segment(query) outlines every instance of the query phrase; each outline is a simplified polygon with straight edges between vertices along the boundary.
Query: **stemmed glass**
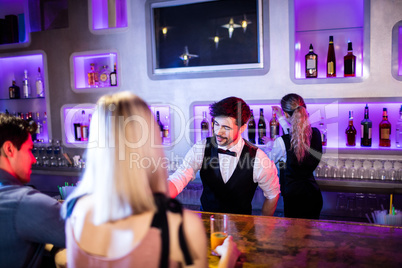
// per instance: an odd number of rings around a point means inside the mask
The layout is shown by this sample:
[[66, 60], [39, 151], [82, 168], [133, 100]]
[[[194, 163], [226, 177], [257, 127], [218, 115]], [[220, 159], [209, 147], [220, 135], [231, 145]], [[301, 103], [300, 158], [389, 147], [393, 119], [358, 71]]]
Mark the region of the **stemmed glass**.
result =
[[337, 159], [336, 161], [334, 158], [333, 166], [331, 168], [331, 174], [333, 178], [337, 178], [339, 174], [339, 170], [338, 165], [339, 160]]
[[354, 164], [356, 167], [359, 166], [357, 169], [357, 177], [360, 179], [364, 179], [365, 177], [365, 172], [364, 161], [362, 160], [363, 161], [356, 160]]
[[323, 167], [322, 168], [321, 172], [321, 176], [326, 178], [331, 177], [330, 170], [331, 172], [331, 167], [329, 166], [328, 161], [325, 161], [324, 159], [324, 163], [325, 163]]
[[397, 177], [398, 173], [397, 175], [398, 170], [396, 169], [395, 164], [399, 161], [395, 161], [395, 159], [392, 163], [391, 161], [392, 165], [391, 169], [389, 169], [388, 174], [388, 178], [391, 180], [395, 180], [399, 179]]
[[378, 178], [382, 180], [384, 180], [388, 179], [388, 175], [386, 170], [385, 167], [385, 163], [388, 161], [383, 161], [385, 160], [381, 161], [382, 165], [382, 167], [378, 172]]
[[[358, 174], [357, 170], [358, 171], [356, 167], [354, 166], [358, 163], [355, 162], [358, 160], [349, 160], [351, 161], [351, 165], [349, 169], [348, 170], [347, 176], [352, 179], [359, 178]], [[358, 162], [359, 164], [361, 163], [359, 162]]]
[[377, 171], [374, 166], [375, 160], [366, 160], [370, 162], [371, 162], [371, 167], [369, 168], [365, 171], [365, 176], [363, 177], [370, 179], [375, 179], [379, 178], [377, 176]]
[[341, 159], [343, 160], [339, 160], [343, 162], [343, 166], [339, 169], [338, 176], [340, 178], [347, 178], [347, 174], [346, 159]]

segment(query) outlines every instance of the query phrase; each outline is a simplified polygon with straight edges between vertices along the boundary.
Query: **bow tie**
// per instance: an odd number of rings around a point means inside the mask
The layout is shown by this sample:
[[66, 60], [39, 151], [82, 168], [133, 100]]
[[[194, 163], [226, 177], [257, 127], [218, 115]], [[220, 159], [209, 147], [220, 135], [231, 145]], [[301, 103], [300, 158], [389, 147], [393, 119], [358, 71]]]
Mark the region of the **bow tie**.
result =
[[218, 153], [225, 154], [236, 157], [237, 153], [236, 155], [236, 152], [233, 152], [229, 150], [226, 150], [218, 148]]

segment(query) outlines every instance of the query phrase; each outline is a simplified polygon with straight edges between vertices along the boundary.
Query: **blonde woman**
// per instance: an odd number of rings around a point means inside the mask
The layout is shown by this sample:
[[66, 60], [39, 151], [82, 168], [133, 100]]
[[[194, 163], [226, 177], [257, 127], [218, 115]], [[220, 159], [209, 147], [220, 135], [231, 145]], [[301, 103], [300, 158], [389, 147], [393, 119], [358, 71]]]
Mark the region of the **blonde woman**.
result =
[[313, 173], [320, 161], [322, 154], [322, 149], [321, 136], [319, 130], [311, 127], [309, 121], [305, 103], [302, 97], [296, 94], [288, 94], [281, 99], [281, 108], [274, 106], [274, 110], [280, 117], [284, 117], [289, 124], [289, 133], [275, 140], [273, 148], [268, 154], [271, 159], [279, 166], [280, 172], [280, 188], [284, 203], [284, 216], [294, 218], [318, 219], [323, 205], [323, 201], [320, 189], [315, 180]]
[[[137, 96], [126, 92], [101, 97], [91, 122], [87, 156], [87, 166], [83, 177], [76, 190], [64, 203], [62, 213], [66, 220], [67, 267], [208, 267], [206, 234], [202, 223], [198, 216], [186, 210], [182, 210], [180, 204], [174, 200], [167, 198], [167, 181], [166, 160], [162, 150], [158, 126], [146, 103]], [[221, 267], [230, 267], [234, 265], [239, 253], [232, 239], [228, 239], [222, 252]]]

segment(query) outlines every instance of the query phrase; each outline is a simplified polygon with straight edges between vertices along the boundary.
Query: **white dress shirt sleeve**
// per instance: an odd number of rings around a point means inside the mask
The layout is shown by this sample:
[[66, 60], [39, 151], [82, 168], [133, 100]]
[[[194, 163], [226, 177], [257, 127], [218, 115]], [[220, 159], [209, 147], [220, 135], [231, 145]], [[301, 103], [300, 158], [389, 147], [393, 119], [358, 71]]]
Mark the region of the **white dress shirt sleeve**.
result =
[[277, 196], [280, 192], [280, 188], [278, 174], [277, 169], [275, 165], [261, 149], [257, 149], [254, 165], [253, 172], [253, 176], [254, 182], [258, 183], [258, 185], [263, 191], [264, 195], [267, 199], [271, 199]]
[[201, 168], [203, 160], [206, 142], [206, 140], [204, 139], [195, 143], [187, 153], [183, 160], [183, 162], [177, 170], [173, 174], [169, 176], [168, 181], [172, 182], [175, 186], [178, 192], [178, 193], [182, 192], [189, 182], [195, 180], [196, 174]]

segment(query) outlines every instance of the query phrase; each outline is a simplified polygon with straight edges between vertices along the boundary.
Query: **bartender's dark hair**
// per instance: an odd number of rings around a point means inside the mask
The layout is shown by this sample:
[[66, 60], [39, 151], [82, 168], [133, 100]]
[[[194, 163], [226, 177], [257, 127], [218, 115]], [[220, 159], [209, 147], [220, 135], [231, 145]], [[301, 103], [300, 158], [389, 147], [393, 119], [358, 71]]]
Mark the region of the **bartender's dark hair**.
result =
[[214, 119], [214, 117], [223, 116], [231, 117], [235, 119], [238, 126], [242, 126], [247, 123], [251, 115], [250, 108], [243, 99], [235, 97], [229, 97], [217, 102], [210, 105], [210, 114]]
[[312, 132], [311, 126], [309, 121], [308, 114], [306, 109], [306, 105], [303, 98], [296, 94], [292, 93], [286, 95], [282, 98], [281, 103], [282, 110], [290, 115], [291, 131], [290, 129], [291, 139], [291, 147], [294, 151], [297, 158], [298, 162], [301, 162], [307, 154], [310, 148], [310, 144]]
[[24, 120], [20, 118], [7, 114], [0, 113], [0, 149], [6, 141], [10, 141], [19, 151], [24, 142], [27, 141], [30, 131], [29, 133], [28, 123]]

